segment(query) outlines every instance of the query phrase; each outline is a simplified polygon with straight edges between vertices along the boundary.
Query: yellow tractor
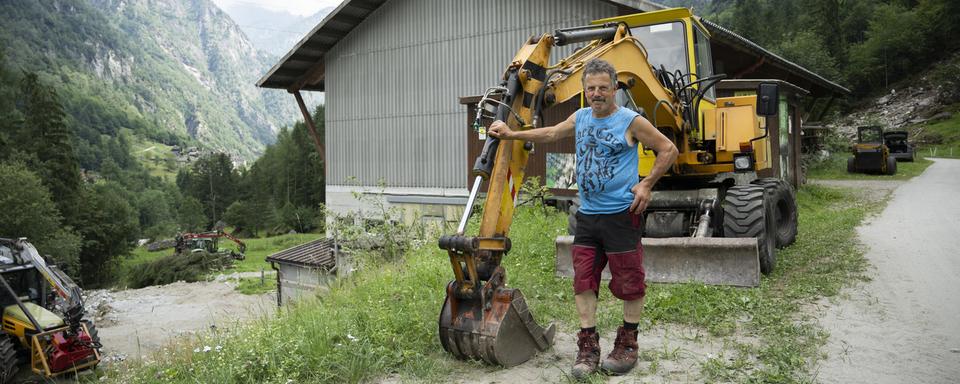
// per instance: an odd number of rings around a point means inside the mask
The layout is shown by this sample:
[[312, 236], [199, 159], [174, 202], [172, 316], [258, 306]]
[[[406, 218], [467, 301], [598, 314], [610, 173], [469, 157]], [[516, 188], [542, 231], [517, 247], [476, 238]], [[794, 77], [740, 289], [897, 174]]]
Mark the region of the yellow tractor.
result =
[[28, 354], [32, 372], [49, 378], [93, 368], [100, 362], [100, 345], [98, 333], [93, 323], [83, 319], [84, 311], [80, 288], [56, 266], [47, 264], [34, 247], [25, 239], [14, 239], [0, 238], [0, 302], [3, 306], [2, 331], [0, 338], [0, 384], [9, 383], [19, 369], [18, 354]]
[[[773, 160], [766, 118], [778, 115], [779, 82], [762, 82], [748, 93], [730, 97], [718, 97], [712, 88], [726, 75], [713, 73], [708, 31], [688, 9], [678, 8], [601, 20], [592, 25], [562, 29], [530, 38], [518, 51], [504, 72], [501, 83], [487, 90], [478, 104], [475, 126], [479, 129], [494, 119], [506, 122], [514, 130], [538, 129], [545, 109], [574, 102], [584, 106], [581, 79], [583, 66], [594, 57], [606, 60], [617, 69], [618, 105], [640, 112], [674, 143], [681, 153], [666, 176], [659, 181], [645, 215], [643, 242], [648, 281], [699, 282], [745, 286], [758, 286], [761, 273], [771, 273], [776, 261], [776, 247], [791, 244], [796, 234], [796, 207], [792, 185], [776, 177], [757, 177], [761, 172], [769, 176]], [[499, 262], [510, 251], [509, 229], [533, 143], [487, 137], [473, 168], [475, 179], [456, 233], [439, 238], [439, 247], [448, 251], [455, 279], [447, 285], [447, 294], [439, 320], [440, 341], [445, 349], [460, 359], [475, 359], [503, 366], [517, 365], [551, 346], [555, 327], [541, 327], [533, 318], [519, 289], [506, 287], [506, 272]], [[466, 225], [484, 178], [488, 187], [478, 234], [466, 234]], [[570, 270], [570, 235], [557, 238], [557, 268]], [[554, 64], [548, 62], [552, 48], [581, 42], [586, 45]], [[638, 181], [649, 173], [655, 155], [641, 146]]]
[[847, 160], [847, 173], [870, 173], [890, 175], [894, 175], [897, 170], [897, 160], [891, 153], [890, 148], [885, 144], [883, 128], [879, 126], [864, 126], [858, 128], [857, 135], [857, 143], [853, 144], [851, 148], [853, 156]]

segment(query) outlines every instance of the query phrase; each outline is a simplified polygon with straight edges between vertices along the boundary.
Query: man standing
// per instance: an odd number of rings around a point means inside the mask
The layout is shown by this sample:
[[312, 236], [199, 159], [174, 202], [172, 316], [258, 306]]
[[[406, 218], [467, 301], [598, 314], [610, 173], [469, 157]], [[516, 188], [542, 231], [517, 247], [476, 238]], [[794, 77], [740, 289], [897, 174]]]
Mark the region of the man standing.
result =
[[[623, 325], [618, 330], [613, 350], [602, 363], [602, 370], [612, 374], [625, 374], [635, 366], [637, 359], [637, 329], [644, 303], [645, 287], [639, 220], [651, 197], [651, 188], [674, 162], [678, 154], [677, 148], [647, 120], [634, 111], [615, 105], [616, 71], [608, 62], [595, 58], [585, 65], [582, 80], [585, 95], [591, 107], [580, 109], [558, 125], [523, 131], [512, 131], [503, 121], [494, 121], [488, 132], [493, 137], [539, 142], [550, 142], [575, 135], [577, 159], [577, 182], [582, 205], [578, 211], [573, 250], [575, 300], [581, 327], [578, 337], [579, 352], [571, 373], [579, 380], [597, 371], [600, 358], [599, 336], [596, 330], [596, 309], [602, 270], [609, 261], [612, 277], [609, 287], [614, 296], [623, 300]], [[648, 175], [638, 182], [638, 142], [657, 153], [655, 164]]]

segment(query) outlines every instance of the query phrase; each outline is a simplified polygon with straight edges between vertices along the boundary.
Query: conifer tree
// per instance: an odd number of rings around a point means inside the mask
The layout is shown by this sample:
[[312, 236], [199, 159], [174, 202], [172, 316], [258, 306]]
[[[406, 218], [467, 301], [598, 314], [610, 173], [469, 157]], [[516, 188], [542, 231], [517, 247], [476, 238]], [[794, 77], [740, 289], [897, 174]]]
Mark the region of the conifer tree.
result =
[[27, 73], [21, 82], [21, 109], [24, 115], [24, 121], [19, 130], [18, 141], [24, 143], [25, 148], [36, 155], [42, 179], [49, 189], [60, 211], [67, 219], [69, 224], [73, 222], [80, 183], [79, 167], [71, 143], [72, 135], [65, 121], [65, 114], [54, 89], [41, 83], [35, 73]]

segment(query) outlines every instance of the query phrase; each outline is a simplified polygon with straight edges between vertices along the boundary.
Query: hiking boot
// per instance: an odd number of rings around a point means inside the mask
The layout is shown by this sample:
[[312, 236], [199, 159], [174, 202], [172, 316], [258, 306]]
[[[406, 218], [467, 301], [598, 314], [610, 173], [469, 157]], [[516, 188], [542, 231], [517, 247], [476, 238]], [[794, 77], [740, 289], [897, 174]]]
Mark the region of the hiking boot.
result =
[[577, 336], [578, 338], [577, 344], [579, 348], [576, 361], [571, 372], [574, 377], [578, 380], [582, 380], [597, 371], [600, 358], [599, 333], [589, 333], [580, 331]]
[[618, 329], [613, 351], [603, 361], [601, 369], [607, 373], [614, 375], [623, 375], [630, 371], [636, 364], [638, 357], [638, 344], [637, 342], [638, 330], [627, 330], [621, 326]]

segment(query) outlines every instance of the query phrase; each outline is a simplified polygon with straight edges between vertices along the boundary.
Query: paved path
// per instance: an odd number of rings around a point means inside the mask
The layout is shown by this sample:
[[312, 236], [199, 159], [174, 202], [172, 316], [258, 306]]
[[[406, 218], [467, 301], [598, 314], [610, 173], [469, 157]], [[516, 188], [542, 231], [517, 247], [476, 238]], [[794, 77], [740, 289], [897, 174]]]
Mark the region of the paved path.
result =
[[938, 159], [923, 174], [898, 187], [883, 212], [858, 229], [861, 242], [868, 247], [866, 257], [874, 268], [869, 273], [873, 280], [846, 291], [838, 302], [828, 305], [821, 322], [830, 335], [827, 347], [828, 358], [817, 367], [819, 382], [827, 383], [960, 383], [960, 160]]

